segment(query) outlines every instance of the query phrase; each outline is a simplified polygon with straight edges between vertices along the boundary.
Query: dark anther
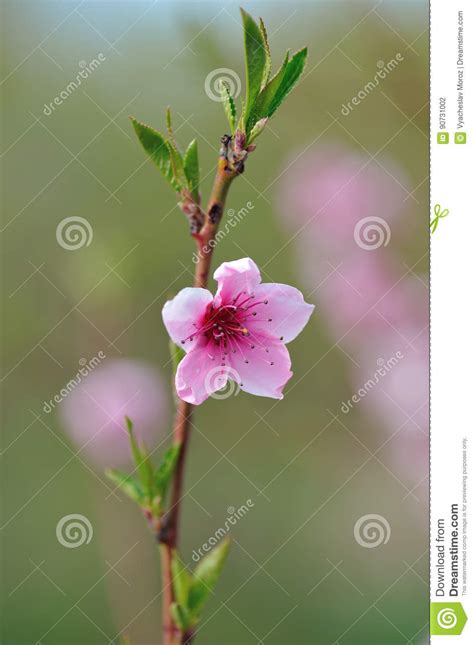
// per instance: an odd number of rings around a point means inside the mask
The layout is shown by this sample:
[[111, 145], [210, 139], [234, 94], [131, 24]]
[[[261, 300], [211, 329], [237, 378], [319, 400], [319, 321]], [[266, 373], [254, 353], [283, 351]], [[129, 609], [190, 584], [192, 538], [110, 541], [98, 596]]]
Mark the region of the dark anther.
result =
[[220, 219], [222, 215], [223, 210], [221, 205], [216, 203], [215, 202], [210, 209], [209, 213], [209, 217], [212, 224], [216, 224]]

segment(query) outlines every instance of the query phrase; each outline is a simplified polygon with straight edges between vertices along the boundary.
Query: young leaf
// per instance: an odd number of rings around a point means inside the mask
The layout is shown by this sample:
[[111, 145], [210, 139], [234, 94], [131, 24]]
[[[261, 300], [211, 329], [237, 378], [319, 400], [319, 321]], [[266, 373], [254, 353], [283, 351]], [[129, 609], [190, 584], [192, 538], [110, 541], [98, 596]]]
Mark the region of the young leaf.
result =
[[184, 156], [183, 166], [184, 164], [184, 173], [186, 177], [188, 186], [193, 198], [196, 203], [199, 203], [199, 183], [200, 179], [198, 155], [197, 139], [193, 139], [189, 145]]
[[180, 445], [172, 445], [165, 453], [158, 468], [155, 472], [154, 479], [155, 485], [162, 499], [165, 495], [170, 481], [175, 469], [180, 450]]
[[172, 580], [174, 595], [178, 604], [184, 607], [188, 607], [188, 598], [192, 580], [191, 574], [187, 570], [176, 551], [173, 551], [171, 564]]
[[256, 100], [253, 107], [252, 112], [247, 122], [247, 133], [248, 135], [257, 121], [268, 116], [270, 106], [280, 86], [285, 75], [286, 69], [288, 65], [289, 53], [288, 51], [280, 68], [263, 90], [261, 91]]
[[221, 92], [225, 113], [229, 123], [232, 135], [235, 131], [236, 117], [236, 108], [235, 103], [231, 94], [228, 86], [225, 82], [221, 81], [220, 88], [221, 86]]
[[144, 448], [140, 447], [134, 435], [132, 421], [127, 417], [125, 417], [131, 448], [132, 454], [145, 494], [151, 496], [152, 492], [153, 474], [153, 470], [149, 456]]
[[307, 48], [303, 48], [292, 57], [287, 64], [283, 78], [270, 104], [267, 116], [271, 117], [296, 84], [300, 77], [304, 69], [307, 56]]
[[172, 168], [170, 152], [167, 143], [163, 137], [159, 132], [131, 117], [132, 124], [137, 135], [142, 145], [146, 152], [151, 158], [174, 189], [179, 192], [182, 187], [176, 178]]
[[186, 631], [190, 626], [191, 622], [187, 611], [184, 607], [174, 602], [170, 606], [171, 614], [174, 622], [182, 631]]
[[183, 159], [181, 154], [173, 141], [168, 139], [166, 143], [170, 156], [170, 166], [176, 183], [180, 186], [180, 191], [186, 183], [186, 176], [185, 178]]
[[170, 107], [167, 107], [166, 114], [166, 124], [169, 137], [172, 141], [174, 141], [174, 137], [172, 125], [172, 120], [171, 111]]
[[193, 580], [189, 592], [188, 602], [187, 605], [192, 618], [194, 621], [198, 620], [205, 603], [210, 593], [212, 593], [216, 585], [230, 548], [230, 539], [226, 538], [201, 560], [194, 571]]
[[245, 123], [251, 113], [253, 105], [262, 85], [266, 62], [266, 53], [264, 40], [261, 32], [258, 26], [250, 15], [242, 9], [241, 10], [244, 32], [244, 40], [246, 63], [246, 90]]
[[268, 38], [265, 26], [263, 21], [260, 17], [259, 27], [264, 42], [266, 59], [265, 64], [262, 81], [261, 89], [263, 89], [267, 83], [270, 76], [271, 70], [271, 56]]
[[141, 505], [145, 498], [143, 490], [139, 482], [134, 477], [116, 469], [109, 468], [105, 472], [106, 476], [122, 490], [127, 495], [136, 502]]
[[249, 136], [247, 143], [247, 145], [251, 144], [253, 140], [255, 140], [263, 131], [268, 121], [268, 117], [266, 117], [259, 120], [252, 129]]

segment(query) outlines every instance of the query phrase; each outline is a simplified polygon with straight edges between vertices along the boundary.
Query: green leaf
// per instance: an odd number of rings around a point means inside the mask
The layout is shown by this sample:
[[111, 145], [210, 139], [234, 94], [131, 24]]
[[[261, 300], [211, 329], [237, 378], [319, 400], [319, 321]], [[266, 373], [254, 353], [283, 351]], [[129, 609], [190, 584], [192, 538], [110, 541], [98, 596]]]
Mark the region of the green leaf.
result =
[[249, 136], [247, 143], [247, 145], [252, 143], [252, 141], [256, 139], [263, 131], [268, 121], [268, 117], [266, 117], [259, 120], [252, 129]]
[[289, 60], [287, 55], [281, 67], [277, 73], [260, 93], [256, 100], [251, 114], [247, 122], [247, 128], [246, 133], [248, 137], [250, 133], [257, 122], [263, 118], [272, 116], [296, 84], [300, 77], [304, 69], [307, 56], [307, 47], [298, 52]]
[[189, 145], [184, 156], [184, 173], [186, 177], [188, 186], [193, 198], [196, 203], [199, 203], [199, 185], [200, 179], [198, 155], [197, 139], [193, 139]]
[[307, 48], [304, 48], [297, 52], [289, 61], [287, 65], [281, 82], [270, 104], [267, 116], [271, 117], [296, 84], [300, 77], [305, 67], [307, 55]]
[[263, 40], [265, 48], [265, 54], [266, 56], [264, 69], [263, 73], [261, 89], [266, 85], [270, 76], [271, 70], [271, 55], [270, 50], [266, 28], [262, 19], [260, 18], [259, 26], [260, 30]]
[[177, 601], [177, 603], [183, 607], [187, 607], [189, 594], [192, 582], [192, 576], [187, 570], [176, 551], [173, 551], [171, 564], [172, 580], [174, 595]]
[[266, 64], [266, 54], [265, 43], [260, 30], [258, 26], [250, 15], [242, 9], [241, 10], [244, 32], [244, 40], [246, 63], [246, 90], [245, 123], [251, 113], [254, 102], [261, 88]]
[[209, 594], [213, 592], [228, 554], [230, 546], [230, 539], [226, 538], [201, 560], [198, 564], [194, 572], [193, 579], [189, 593], [188, 601], [187, 605], [193, 621], [198, 620]]
[[139, 482], [134, 477], [119, 470], [110, 468], [105, 471], [106, 476], [113, 482], [127, 495], [133, 500], [141, 505], [144, 500], [144, 492]]
[[165, 495], [172, 476], [174, 472], [180, 451], [180, 445], [172, 445], [165, 453], [158, 468], [155, 472], [154, 479], [155, 485], [162, 499]]
[[236, 108], [235, 103], [231, 94], [228, 86], [225, 82], [221, 81], [221, 92], [225, 113], [229, 123], [231, 130], [231, 134], [234, 134], [235, 130], [236, 118]]
[[132, 117], [130, 117], [135, 131], [142, 145], [146, 152], [151, 158], [174, 189], [178, 192], [183, 188], [178, 180], [177, 180], [173, 170], [169, 148], [167, 143], [163, 136], [157, 131]]
[[153, 468], [148, 454], [145, 448], [140, 446], [139, 445], [134, 435], [132, 421], [127, 417], [125, 417], [131, 448], [132, 454], [145, 494], [152, 497], [153, 472]]
[[186, 177], [184, 172], [184, 168], [183, 159], [181, 154], [175, 144], [172, 140], [167, 140], [166, 143], [170, 156], [170, 164], [175, 181], [179, 185], [181, 190], [187, 182], [186, 181]]
[[166, 112], [166, 124], [169, 137], [173, 142], [174, 140], [174, 135], [172, 126], [172, 122], [171, 109], [168, 105]]
[[257, 121], [268, 116], [270, 106], [283, 80], [288, 65], [289, 53], [288, 51], [280, 68], [263, 90], [260, 93], [256, 100], [251, 114], [247, 122], [247, 133], [248, 135]]
[[184, 607], [174, 602], [170, 606], [171, 614], [174, 622], [182, 631], [186, 631], [190, 626], [191, 622], [187, 611]]

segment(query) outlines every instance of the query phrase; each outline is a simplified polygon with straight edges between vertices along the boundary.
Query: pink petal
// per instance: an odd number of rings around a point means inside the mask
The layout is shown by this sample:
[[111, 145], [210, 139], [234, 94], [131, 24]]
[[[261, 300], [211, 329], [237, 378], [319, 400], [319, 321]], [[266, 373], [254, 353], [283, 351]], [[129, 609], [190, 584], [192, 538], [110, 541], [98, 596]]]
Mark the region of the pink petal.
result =
[[224, 387], [228, 379], [228, 368], [221, 366], [221, 356], [222, 352], [212, 339], [196, 347], [186, 355], [178, 365], [175, 382], [178, 395], [183, 400], [195, 405], [199, 405], [215, 392]]
[[[229, 354], [230, 362], [232, 369], [229, 373], [230, 378], [239, 383], [242, 390], [255, 395], [279, 399], [283, 398], [282, 389], [292, 376], [290, 355], [284, 344], [262, 335], [251, 334], [246, 338], [248, 343], [239, 342], [239, 347]], [[250, 349], [253, 343], [254, 348]]]
[[255, 288], [253, 302], [263, 301], [262, 305], [255, 305], [250, 311], [256, 312], [255, 323], [250, 317], [247, 322], [249, 329], [257, 329], [266, 334], [278, 338], [283, 337], [283, 342], [288, 343], [298, 336], [307, 323], [314, 309], [314, 305], [306, 303], [301, 292], [297, 289], [287, 285], [275, 283], [263, 283]]
[[196, 330], [205, 314], [208, 306], [212, 301], [213, 297], [211, 293], [205, 289], [199, 288], [184, 288], [171, 300], [165, 303], [162, 313], [164, 324], [172, 340], [186, 351], [190, 350], [194, 347], [193, 343], [188, 340], [183, 345], [182, 341], [189, 338]]
[[221, 264], [214, 273], [214, 278], [218, 284], [218, 289], [215, 297], [220, 298], [222, 302], [228, 302], [242, 292], [250, 294], [261, 281], [260, 271], [254, 261], [249, 258], [242, 258], [242, 259]]

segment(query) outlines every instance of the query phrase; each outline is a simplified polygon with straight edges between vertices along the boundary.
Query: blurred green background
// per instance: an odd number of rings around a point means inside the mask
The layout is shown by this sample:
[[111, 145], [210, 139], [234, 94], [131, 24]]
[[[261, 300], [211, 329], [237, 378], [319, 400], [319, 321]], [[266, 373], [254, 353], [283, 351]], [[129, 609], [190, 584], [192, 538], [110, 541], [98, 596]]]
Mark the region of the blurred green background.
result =
[[[79, 458], [56, 412], [45, 417], [42, 406], [76, 373], [79, 359], [104, 351], [108, 357], [129, 357], [147, 360], [169, 377], [168, 340], [160, 319], [164, 300], [191, 281], [193, 247], [174, 195], [132, 136], [128, 113], [163, 130], [166, 105], [173, 106], [178, 140], [184, 145], [198, 137], [204, 196], [208, 195], [220, 137], [228, 129], [221, 105], [208, 99], [203, 84], [211, 69], [232, 68], [244, 79], [242, 38], [237, 2], [48, 2], [2, 2], [2, 207], [3, 315], [6, 341], [3, 350], [2, 527], [3, 642], [7, 644], [90, 645], [115, 642], [126, 632], [135, 645], [160, 643], [160, 585], [156, 549], [138, 510], [129, 502], [109, 495], [110, 485], [98, 468]], [[295, 375], [308, 374], [281, 403], [242, 394], [224, 401], [210, 400], [197, 411], [187, 474], [188, 495], [184, 501], [182, 547], [185, 560], [224, 523], [228, 510], [252, 499], [256, 505], [233, 529], [234, 545], [215, 597], [210, 601], [197, 642], [236, 644], [423, 643], [428, 638], [427, 498], [412, 496], [337, 423], [324, 431], [331, 411], [352, 395], [348, 357], [334, 344], [322, 312], [290, 347]], [[409, 240], [396, 240], [402, 261], [413, 262], [427, 250], [428, 144], [416, 128], [428, 132], [428, 4], [424, 2], [269, 2], [247, 2], [245, 9], [265, 18], [276, 62], [287, 50], [309, 45], [309, 62], [303, 81], [281, 108], [249, 160], [245, 175], [232, 186], [228, 206], [237, 210], [251, 200], [255, 208], [215, 250], [214, 265], [246, 255], [264, 265], [288, 238], [279, 207], [279, 179], [292, 155], [298, 155], [327, 127], [317, 144], [341, 143], [359, 152], [356, 143], [330, 117], [373, 76], [376, 63], [402, 51], [406, 62], [384, 82], [384, 89], [413, 121], [385, 150], [417, 188], [417, 202], [407, 201], [404, 216], [413, 224]], [[351, 120], [352, 131], [372, 155], [403, 125], [405, 117], [375, 91]], [[362, 549], [353, 538], [356, 519], [379, 508], [390, 519], [391, 540], [379, 549]], [[95, 528], [92, 541], [79, 549], [64, 549], [54, 534], [60, 518], [70, 513], [84, 514]], [[86, 218], [94, 231], [90, 245], [72, 253], [56, 242], [56, 226], [69, 215]], [[292, 241], [264, 269], [271, 279], [305, 288]], [[42, 110], [77, 75], [81, 61], [91, 61], [100, 51], [106, 56], [98, 69], [48, 117]], [[374, 452], [386, 439], [377, 423], [357, 410], [351, 417], [351, 429]], [[389, 462], [390, 444], [377, 457]], [[426, 272], [426, 259], [416, 270]]]

